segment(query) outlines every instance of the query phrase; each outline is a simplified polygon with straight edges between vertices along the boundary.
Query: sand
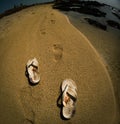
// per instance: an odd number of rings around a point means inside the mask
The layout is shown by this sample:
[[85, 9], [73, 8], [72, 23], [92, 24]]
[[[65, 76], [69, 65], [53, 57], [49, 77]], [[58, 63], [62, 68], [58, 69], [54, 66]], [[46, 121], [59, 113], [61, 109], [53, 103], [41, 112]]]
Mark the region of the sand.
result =
[[[114, 92], [111, 79], [105, 66], [101, 58], [97, 52], [85, 36], [74, 27], [69, 22], [68, 18], [57, 10], [53, 10], [50, 5], [42, 5], [25, 9], [19, 12], [6, 17], [0, 20], [0, 62], [1, 60], [0, 69], [0, 100], [1, 98], [0, 107], [0, 123], [8, 124], [38, 124], [47, 123], [51, 124], [55, 123], [59, 124], [63, 123], [70, 124], [74, 123], [75, 124], [116, 124], [116, 104], [115, 99]], [[67, 78], [71, 78], [76, 82], [78, 89], [78, 97], [75, 116], [69, 120], [63, 120], [60, 116], [60, 108], [57, 107], [57, 100], [60, 94], [60, 86], [62, 81]], [[27, 79], [25, 75], [25, 66], [28, 60], [29, 59], [35, 57], [38, 59], [40, 66], [40, 70], [41, 80], [39, 84], [35, 86], [30, 86]]]
[[[117, 104], [118, 108], [118, 119], [120, 122], [120, 82], [120, 75], [119, 77], [120, 71], [120, 60], [119, 58], [120, 52], [119, 48], [120, 44], [119, 40], [120, 38], [120, 30], [114, 29], [116, 28], [112, 28], [109, 26], [107, 26], [107, 31], [104, 31], [98, 28], [88, 24], [84, 19], [85, 17], [89, 18], [88, 17], [92, 18], [91, 16], [87, 15], [85, 15], [73, 12], [66, 12], [66, 13], [70, 20], [72, 24], [84, 34], [90, 41], [92, 45], [93, 45], [100, 55], [103, 61], [103, 62], [107, 69], [109, 73], [112, 80], [112, 84], [114, 88], [116, 99]], [[100, 20], [102, 21], [100, 22], [104, 22], [104, 18]], [[116, 19], [115, 21], [117, 21]], [[80, 18], [77, 18], [78, 17]]]

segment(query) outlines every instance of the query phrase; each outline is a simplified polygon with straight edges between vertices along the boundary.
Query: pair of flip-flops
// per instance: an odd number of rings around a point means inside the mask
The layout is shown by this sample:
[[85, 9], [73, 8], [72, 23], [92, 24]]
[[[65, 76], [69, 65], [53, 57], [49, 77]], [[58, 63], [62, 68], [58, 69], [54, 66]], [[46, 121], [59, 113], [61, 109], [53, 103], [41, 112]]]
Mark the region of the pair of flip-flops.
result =
[[[74, 81], [70, 79], [67, 79], [63, 81], [61, 86], [62, 94], [62, 98], [61, 96], [62, 102], [62, 114], [64, 118], [69, 119], [74, 115], [75, 111], [76, 102], [77, 98], [77, 87]], [[39, 83], [40, 81], [39, 68], [39, 64], [36, 58], [28, 60], [26, 67], [27, 75], [30, 83], [35, 84]]]
[[39, 64], [36, 58], [28, 60], [28, 61], [26, 65], [26, 70], [27, 76], [29, 80], [30, 83], [32, 84], [36, 84], [40, 82], [40, 78], [39, 69]]

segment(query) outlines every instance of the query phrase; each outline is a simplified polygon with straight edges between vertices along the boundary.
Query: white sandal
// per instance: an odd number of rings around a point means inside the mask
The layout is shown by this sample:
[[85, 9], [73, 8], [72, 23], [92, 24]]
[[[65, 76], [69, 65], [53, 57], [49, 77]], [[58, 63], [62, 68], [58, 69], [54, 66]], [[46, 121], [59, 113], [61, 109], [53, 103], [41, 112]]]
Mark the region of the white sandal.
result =
[[62, 86], [62, 93], [63, 91], [62, 100], [63, 108], [62, 109], [62, 113], [64, 117], [64, 118], [69, 119], [74, 115], [75, 111], [77, 96], [77, 87], [74, 81], [70, 79], [67, 79], [63, 81]]
[[39, 64], [36, 58], [35, 58], [31, 60], [28, 60], [26, 67], [27, 72], [29, 81], [31, 82], [29, 83], [35, 84], [39, 83], [40, 79], [39, 70]]

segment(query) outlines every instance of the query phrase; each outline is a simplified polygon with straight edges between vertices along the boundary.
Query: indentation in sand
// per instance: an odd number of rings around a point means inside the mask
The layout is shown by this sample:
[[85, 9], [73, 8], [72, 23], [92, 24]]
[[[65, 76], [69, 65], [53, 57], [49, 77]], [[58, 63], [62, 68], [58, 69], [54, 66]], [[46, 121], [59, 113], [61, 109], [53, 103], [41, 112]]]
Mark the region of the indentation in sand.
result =
[[55, 24], [56, 21], [53, 19], [51, 19], [51, 23], [54, 24]]
[[40, 30], [41, 34], [45, 35], [46, 33], [45, 29], [42, 29]]
[[54, 44], [53, 47], [54, 60], [57, 61], [61, 60], [63, 55], [63, 48], [61, 44]]

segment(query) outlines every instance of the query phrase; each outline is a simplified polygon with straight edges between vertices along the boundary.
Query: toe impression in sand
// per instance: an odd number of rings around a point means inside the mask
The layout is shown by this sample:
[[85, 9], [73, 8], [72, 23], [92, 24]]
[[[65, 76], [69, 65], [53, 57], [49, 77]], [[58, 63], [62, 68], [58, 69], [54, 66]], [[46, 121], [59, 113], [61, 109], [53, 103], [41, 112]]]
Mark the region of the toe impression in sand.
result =
[[40, 82], [39, 68], [39, 64], [36, 58], [35, 58], [28, 60], [28, 61], [26, 65], [26, 71], [28, 79], [31, 84], [36, 84]]
[[63, 106], [62, 110], [62, 114], [64, 118], [69, 119], [74, 115], [75, 111], [77, 96], [77, 87], [74, 81], [70, 79], [67, 79], [63, 81], [62, 84], [62, 89], [61, 87], [62, 91], [62, 102]]

